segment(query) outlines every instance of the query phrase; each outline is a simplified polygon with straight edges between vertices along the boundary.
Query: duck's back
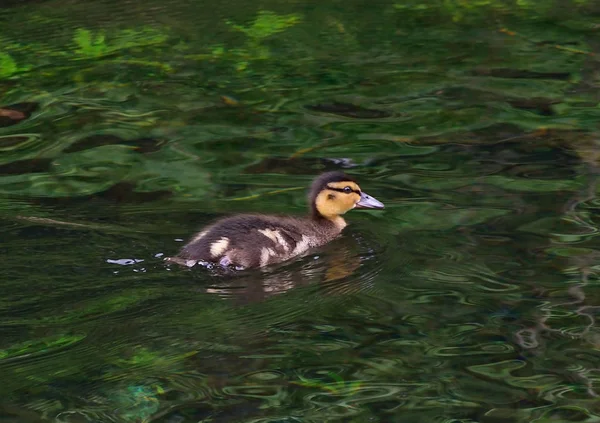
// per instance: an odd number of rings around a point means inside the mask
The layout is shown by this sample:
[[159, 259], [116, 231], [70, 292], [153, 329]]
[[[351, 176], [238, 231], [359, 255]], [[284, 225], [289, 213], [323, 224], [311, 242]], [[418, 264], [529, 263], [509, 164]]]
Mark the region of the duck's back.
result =
[[187, 260], [219, 263], [226, 266], [230, 265], [243, 268], [260, 267], [270, 264], [280, 262], [303, 253], [312, 247], [324, 244], [337, 236], [339, 231], [334, 224], [328, 221], [319, 222], [308, 219], [259, 215], [239, 215], [220, 220], [199, 233], [183, 248], [178, 256], [179, 259]]

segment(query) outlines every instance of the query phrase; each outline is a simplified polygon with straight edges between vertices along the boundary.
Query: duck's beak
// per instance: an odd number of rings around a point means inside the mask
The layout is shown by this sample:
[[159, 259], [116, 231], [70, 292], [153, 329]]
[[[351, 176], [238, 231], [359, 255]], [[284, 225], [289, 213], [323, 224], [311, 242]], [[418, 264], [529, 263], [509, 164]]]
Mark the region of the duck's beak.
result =
[[379, 209], [383, 209], [385, 205], [376, 199], [363, 192], [361, 192], [361, 197], [358, 203], [356, 203], [356, 207], [358, 208]]

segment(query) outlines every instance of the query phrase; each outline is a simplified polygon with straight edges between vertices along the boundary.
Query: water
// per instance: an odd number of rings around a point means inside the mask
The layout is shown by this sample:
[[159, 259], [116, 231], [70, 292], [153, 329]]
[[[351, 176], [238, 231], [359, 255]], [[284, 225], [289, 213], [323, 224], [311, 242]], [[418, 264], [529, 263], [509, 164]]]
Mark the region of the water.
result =
[[[0, 303], [0, 422], [486, 422], [595, 422], [600, 418], [599, 402], [598, 259], [598, 79], [597, 4], [591, 1], [518, 3], [406, 2], [367, 4], [359, 1], [235, 2], [169, 2], [49, 0], [0, 7], [0, 223], [3, 264]], [[339, 168], [355, 176], [365, 191], [387, 204], [383, 212], [351, 211], [343, 237], [301, 258], [270, 269], [230, 275], [164, 265], [163, 257], [175, 254], [192, 233], [219, 216], [243, 211], [300, 214], [306, 211], [305, 188], [316, 174]]]

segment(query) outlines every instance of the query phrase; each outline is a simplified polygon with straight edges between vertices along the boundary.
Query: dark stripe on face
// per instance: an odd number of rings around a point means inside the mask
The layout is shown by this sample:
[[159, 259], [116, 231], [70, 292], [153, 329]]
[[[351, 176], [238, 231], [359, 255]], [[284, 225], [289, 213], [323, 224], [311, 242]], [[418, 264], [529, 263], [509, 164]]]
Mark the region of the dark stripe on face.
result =
[[[346, 188], [337, 188], [327, 185], [326, 187], [327, 189], [343, 193], [349, 194], [351, 192], [346, 192], [345, 189]], [[361, 191], [357, 190], [351, 189], [351, 191], [359, 195], [361, 194]]]

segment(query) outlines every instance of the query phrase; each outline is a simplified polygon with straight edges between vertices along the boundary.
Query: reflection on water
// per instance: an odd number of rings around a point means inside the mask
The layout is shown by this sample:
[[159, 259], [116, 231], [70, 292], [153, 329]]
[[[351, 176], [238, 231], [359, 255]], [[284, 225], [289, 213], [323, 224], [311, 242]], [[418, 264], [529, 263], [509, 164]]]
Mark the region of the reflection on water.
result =
[[238, 272], [232, 271], [223, 272], [218, 270], [213, 272], [214, 278], [211, 285], [205, 289], [206, 293], [219, 295], [226, 299], [236, 297], [236, 302], [249, 303], [263, 300], [271, 296], [283, 293], [293, 288], [297, 289], [315, 284], [319, 295], [347, 295], [372, 287], [372, 282], [381, 269], [381, 264], [377, 259], [372, 248], [363, 245], [358, 252], [356, 247], [361, 247], [355, 238], [348, 237], [337, 240], [325, 248], [313, 249], [300, 260], [294, 260], [291, 264], [285, 263], [279, 265], [253, 271]]
[[[600, 419], [600, 334], [598, 327], [598, 143], [596, 3], [583, 0], [571, 4], [482, 2], [474, 6], [460, 1], [371, 4], [303, 1], [285, 4], [169, 2], [47, 0], [0, 8], [2, 50], [0, 54], [0, 249], [3, 259], [0, 305], [0, 422], [390, 422], [592, 422]], [[387, 204], [383, 212], [351, 211], [344, 236], [291, 262], [243, 273], [169, 265], [163, 259], [178, 251], [183, 240], [215, 218], [238, 212], [303, 213], [306, 209], [304, 189], [317, 173], [339, 168], [357, 176], [366, 190]]]

